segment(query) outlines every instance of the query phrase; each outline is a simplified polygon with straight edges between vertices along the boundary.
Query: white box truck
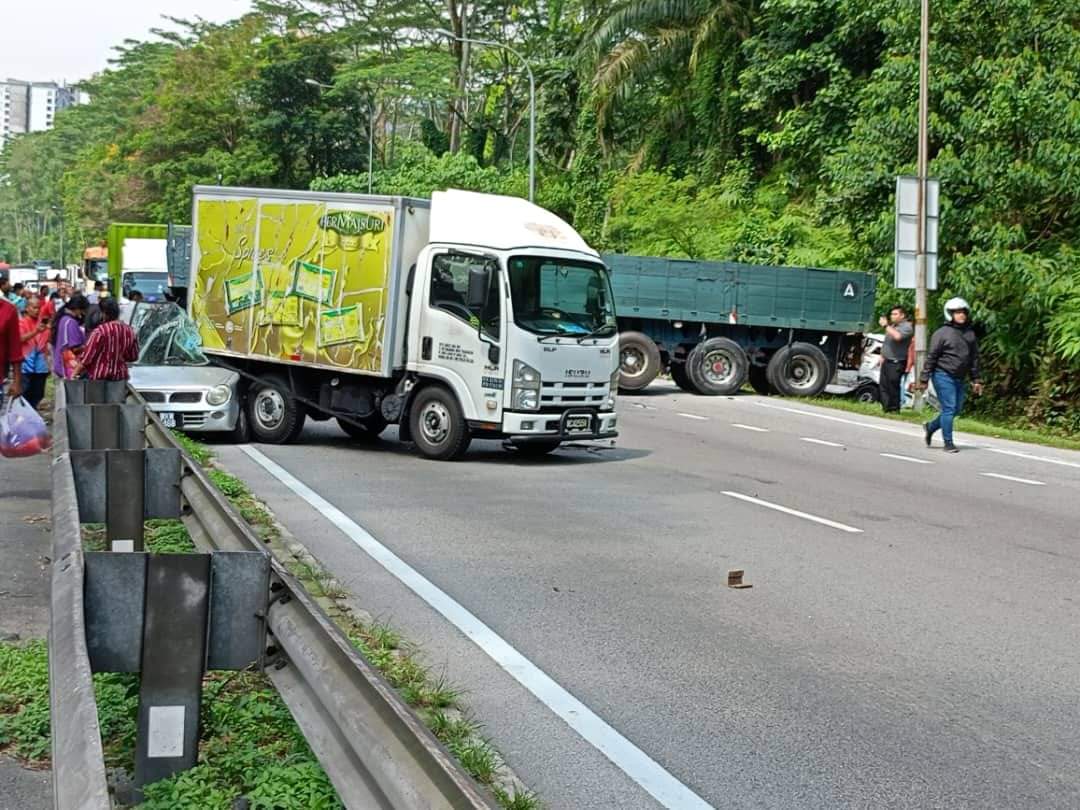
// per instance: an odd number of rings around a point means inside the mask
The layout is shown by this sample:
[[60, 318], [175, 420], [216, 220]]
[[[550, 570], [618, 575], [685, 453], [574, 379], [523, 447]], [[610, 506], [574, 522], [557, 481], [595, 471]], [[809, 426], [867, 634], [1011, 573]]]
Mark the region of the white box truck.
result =
[[504, 440], [524, 455], [543, 455], [567, 441], [608, 439], [616, 436], [615, 398], [618, 381], [618, 336], [608, 274], [597, 253], [563, 220], [523, 199], [458, 191], [435, 192], [431, 201], [397, 197], [213, 187], [195, 187], [189, 311], [199, 326], [205, 352], [244, 376], [244, 414], [253, 437], [262, 442], [289, 442], [298, 436], [306, 418], [336, 419], [353, 438], [375, 437], [391, 424], [427, 458], [460, 458], [473, 437]]

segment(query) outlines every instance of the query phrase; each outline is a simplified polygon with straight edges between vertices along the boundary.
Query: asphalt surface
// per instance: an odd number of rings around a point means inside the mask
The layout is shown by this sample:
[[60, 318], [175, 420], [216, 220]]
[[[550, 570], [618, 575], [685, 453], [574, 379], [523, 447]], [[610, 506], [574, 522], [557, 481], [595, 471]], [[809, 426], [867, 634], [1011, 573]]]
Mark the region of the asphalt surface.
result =
[[[1080, 454], [958, 435], [959, 456], [924, 448], [919, 428], [775, 399], [696, 397], [656, 384], [645, 395], [619, 400], [621, 438], [613, 451], [568, 447], [539, 462], [520, 459], [491, 443], [475, 443], [466, 461], [452, 465], [423, 461], [395, 439], [392, 430], [371, 448], [349, 443], [333, 423], [310, 423], [298, 445], [256, 448], [346, 514], [449, 595], [705, 801], [718, 808], [1080, 808], [1080, 634]], [[217, 456], [274, 507], [279, 517], [373, 614], [388, 619], [427, 651], [430, 662], [468, 689], [468, 701], [512, 766], [551, 808], [656, 808], [657, 801], [313, 508], [239, 448], [220, 445]], [[751, 589], [726, 588], [727, 572], [743, 568]]]
[[[47, 531], [51, 492], [49, 456], [42, 455], [30, 458], [13, 460], [0, 459], [0, 640], [17, 642], [46, 636], [49, 616], [50, 569], [48, 563], [50, 536]], [[44, 810], [52, 807], [51, 777], [48, 771], [26, 769], [10, 758], [0, 756], [0, 810]]]

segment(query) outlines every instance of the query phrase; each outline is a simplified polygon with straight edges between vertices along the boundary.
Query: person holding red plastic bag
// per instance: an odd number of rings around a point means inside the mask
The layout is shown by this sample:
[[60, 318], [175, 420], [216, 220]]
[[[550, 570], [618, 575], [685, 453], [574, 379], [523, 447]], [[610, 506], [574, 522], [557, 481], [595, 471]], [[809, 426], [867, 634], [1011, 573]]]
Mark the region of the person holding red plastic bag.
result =
[[22, 395], [22, 377], [21, 368], [23, 355], [18, 312], [15, 306], [0, 296], [0, 408], [4, 403], [5, 391], [7, 396], [14, 398]]

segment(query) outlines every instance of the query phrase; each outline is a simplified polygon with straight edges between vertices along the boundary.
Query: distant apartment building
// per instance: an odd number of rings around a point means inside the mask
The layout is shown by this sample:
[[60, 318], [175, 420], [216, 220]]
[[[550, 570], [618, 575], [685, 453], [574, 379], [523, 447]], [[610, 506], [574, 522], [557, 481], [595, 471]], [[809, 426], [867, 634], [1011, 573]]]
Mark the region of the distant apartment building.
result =
[[79, 94], [73, 88], [53, 82], [32, 82], [14, 79], [0, 81], [0, 150], [11, 137], [21, 134], [52, 129], [56, 113], [60, 110], [80, 102]]

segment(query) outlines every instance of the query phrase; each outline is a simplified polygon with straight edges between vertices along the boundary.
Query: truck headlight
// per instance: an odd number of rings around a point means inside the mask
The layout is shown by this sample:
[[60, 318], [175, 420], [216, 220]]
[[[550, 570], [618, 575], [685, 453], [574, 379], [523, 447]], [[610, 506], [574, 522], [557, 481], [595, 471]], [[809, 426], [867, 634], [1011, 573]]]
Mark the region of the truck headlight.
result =
[[620, 371], [618, 368], [611, 374], [609, 385], [609, 396], [606, 405], [610, 410], [615, 408], [620, 378]]
[[214, 387], [209, 390], [206, 395], [206, 399], [207, 403], [213, 406], [219, 406], [227, 402], [231, 396], [231, 390], [229, 386], [223, 384]]
[[536, 369], [516, 359], [513, 365], [513, 375], [511, 393], [511, 405], [513, 410], [538, 410], [540, 406], [540, 397], [541, 379], [540, 374]]

